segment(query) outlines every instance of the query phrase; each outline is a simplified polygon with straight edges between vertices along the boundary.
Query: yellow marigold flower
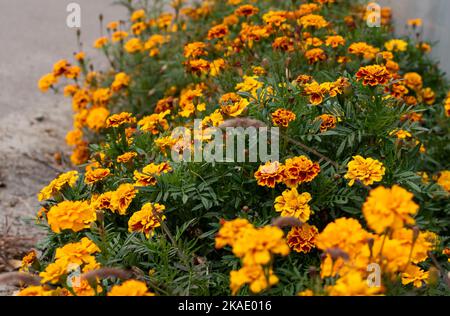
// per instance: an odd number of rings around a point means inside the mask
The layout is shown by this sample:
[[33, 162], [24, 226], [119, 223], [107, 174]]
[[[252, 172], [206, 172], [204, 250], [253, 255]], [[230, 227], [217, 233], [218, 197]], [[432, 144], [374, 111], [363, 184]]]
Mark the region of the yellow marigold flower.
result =
[[304, 94], [308, 96], [309, 96], [309, 102], [314, 105], [320, 105], [323, 101], [326, 93], [328, 92], [325, 86], [320, 84], [315, 81], [311, 83], [306, 83], [304, 86]]
[[17, 296], [30, 296], [30, 297], [34, 296], [41, 297], [48, 296], [52, 296], [54, 295], [54, 291], [47, 288], [48, 287], [42, 286], [30, 286], [28, 287], [23, 289], [18, 292]]
[[411, 73], [406, 73], [404, 76], [404, 80], [407, 87], [415, 91], [419, 91], [423, 86], [423, 82], [422, 78], [418, 73], [414, 72], [409, 72]]
[[249, 105], [249, 101], [235, 93], [227, 93], [222, 96], [219, 101], [219, 104], [221, 108], [221, 112], [226, 115], [233, 117], [236, 117], [240, 115], [247, 107]]
[[113, 208], [113, 211], [117, 211], [121, 215], [125, 215], [127, 212], [129, 206], [135, 197], [138, 191], [136, 190], [132, 184], [123, 184], [119, 186], [119, 187], [112, 195], [111, 200], [111, 204]]
[[409, 265], [405, 272], [402, 273], [402, 284], [405, 285], [412, 283], [414, 287], [419, 288], [428, 283], [429, 273], [424, 271], [420, 268], [418, 266], [414, 265], [410, 264], [412, 265]]
[[88, 114], [86, 118], [86, 126], [92, 130], [94, 131], [98, 131], [106, 126], [106, 122], [110, 114], [109, 110], [103, 107], [95, 107], [88, 110]]
[[152, 237], [156, 228], [161, 226], [161, 221], [164, 221], [166, 219], [165, 215], [162, 215], [166, 207], [157, 203], [154, 204], [150, 203], [145, 203], [142, 207], [140, 211], [133, 213], [128, 223], [128, 228], [129, 232], [139, 232], [144, 233], [147, 238]]
[[372, 287], [368, 285], [367, 278], [360, 272], [356, 270], [353, 270], [348, 272], [342, 276], [337, 280], [335, 285], [329, 286], [327, 288], [329, 295], [334, 296], [365, 296], [376, 295], [380, 293], [382, 289], [379, 287]]
[[428, 105], [432, 105], [434, 104], [436, 99], [436, 95], [434, 91], [431, 88], [427, 87], [420, 92], [420, 99]]
[[263, 15], [263, 21], [267, 24], [274, 26], [279, 27], [284, 23], [287, 21], [287, 11], [269, 11], [269, 12]]
[[61, 261], [57, 261], [57, 262], [49, 264], [44, 271], [38, 275], [42, 278], [40, 283], [44, 284], [48, 283], [55, 284], [59, 283], [60, 280], [62, 276], [68, 273], [66, 264], [65, 264]]
[[117, 162], [120, 163], [126, 163], [130, 161], [138, 155], [136, 152], [127, 152], [117, 157]]
[[276, 111], [272, 113], [272, 121], [275, 126], [277, 126], [288, 127], [290, 122], [291, 122], [296, 120], [296, 114], [291, 111], [284, 109], [281, 108], [276, 110]]
[[111, 291], [106, 295], [110, 296], [155, 296], [155, 294], [150, 292], [149, 291], [146, 284], [144, 282], [135, 280], [129, 280], [127, 281], [126, 281], [120, 285], [116, 285], [112, 287]]
[[93, 254], [101, 252], [99, 248], [93, 241], [86, 237], [84, 237], [78, 242], [69, 243], [60, 248], [56, 248], [55, 258], [56, 262], [59, 262], [67, 264], [70, 263], [78, 265], [91, 264], [93, 259]]
[[308, 61], [309, 64], [313, 64], [318, 62], [323, 61], [327, 59], [327, 56], [324, 50], [320, 48], [315, 48], [313, 49], [307, 50], [305, 53], [305, 57]]
[[328, 26], [328, 22], [324, 19], [324, 17], [320, 15], [309, 14], [300, 18], [299, 23], [301, 25], [305, 28], [311, 27], [316, 28], [318, 29], [323, 28]]
[[388, 71], [385, 66], [375, 65], [369, 65], [371, 66], [361, 67], [356, 74], [357, 81], [363, 81], [363, 85], [371, 85], [369, 86], [383, 85], [387, 84], [391, 78], [391, 74]]
[[403, 52], [407, 50], [408, 44], [406, 41], [398, 39], [393, 39], [385, 43], [385, 47], [388, 51], [399, 52], [397, 51]]
[[78, 90], [80, 88], [76, 85], [66, 85], [63, 92], [64, 96], [69, 97], [73, 97]]
[[229, 32], [228, 26], [224, 24], [220, 24], [211, 28], [208, 33], [207, 38], [210, 40], [222, 38], [228, 34]]
[[131, 27], [131, 30], [133, 34], [138, 35], [142, 34], [147, 28], [147, 25], [143, 22], [136, 22], [138, 23], [134, 23]]
[[359, 155], [353, 156], [353, 160], [348, 163], [348, 171], [344, 178], [350, 180], [348, 185], [352, 187], [356, 180], [361, 181], [365, 185], [371, 185], [375, 182], [380, 182], [385, 174], [385, 168], [381, 162], [375, 159], [369, 158], [365, 158]]
[[391, 131], [389, 135], [390, 136], [396, 136], [398, 139], [403, 140], [407, 139], [412, 137], [412, 134], [409, 132], [405, 130], [400, 129], [396, 129], [392, 131]]
[[125, 112], [123, 112], [119, 114], [115, 114], [111, 116], [107, 119], [107, 127], [118, 127], [124, 124], [131, 124], [136, 122], [136, 118], [133, 117], [131, 113]]
[[135, 22], [139, 20], [145, 19], [146, 14], [145, 11], [146, 10], [141, 9], [139, 10], [137, 10], [132, 13], [130, 19], [133, 22]]
[[372, 46], [364, 42], [358, 42], [350, 45], [348, 51], [352, 54], [360, 56], [370, 60], [376, 57], [376, 55], [379, 51], [379, 49]]
[[448, 170], [446, 170], [441, 172], [439, 177], [437, 181], [437, 185], [438, 184], [445, 190], [450, 193], [450, 171]]
[[288, 217], [293, 217], [297, 218], [304, 223], [308, 221], [312, 212], [308, 203], [313, 199], [310, 194], [306, 192], [299, 194], [296, 188], [292, 188], [284, 191], [281, 196], [279, 196], [275, 199], [275, 203], [274, 207], [277, 212], [281, 212], [281, 216]]
[[418, 18], [416, 19], [410, 19], [407, 21], [407, 25], [410, 26], [414, 27], [418, 27], [422, 26], [423, 22], [422, 19]]
[[287, 159], [284, 165], [283, 174], [283, 181], [288, 187], [293, 188], [303, 183], [311, 182], [320, 172], [320, 167], [318, 163], [312, 161], [305, 156], [300, 156], [296, 157]]
[[109, 88], [102, 88], [94, 91], [92, 95], [92, 100], [94, 104], [99, 106], [103, 106], [107, 105], [112, 95], [112, 94]]
[[74, 202], [70, 201], [64, 201], [52, 207], [49, 211], [47, 215], [48, 223], [54, 233], [59, 233], [63, 230], [71, 230], [75, 232], [78, 232], [86, 228], [89, 228], [92, 222], [96, 221], [96, 215], [95, 210], [91, 207], [87, 201], [78, 201]]
[[235, 241], [242, 237], [243, 233], [246, 229], [254, 229], [253, 225], [246, 219], [237, 218], [237, 219], [229, 221], [221, 221], [221, 227], [218, 232], [215, 238], [215, 245], [216, 249], [220, 249], [226, 246], [230, 246], [233, 247]]
[[259, 76], [245, 76], [243, 77], [244, 81], [236, 85], [235, 89], [240, 92], [248, 92], [252, 94], [256, 99], [257, 95], [257, 91], [263, 87], [263, 83], [258, 80]]
[[202, 42], [191, 42], [193, 43], [189, 43], [184, 46], [184, 57], [187, 58], [197, 58], [201, 56], [205, 56], [209, 53], [205, 50], [207, 46], [206, 43]]
[[106, 168], [105, 169], [101, 168], [97, 169], [95, 169], [87, 171], [85, 175], [85, 183], [88, 184], [93, 184], [102, 180], [110, 175], [110, 170]]
[[171, 110], [167, 110], [166, 112], [160, 113], [150, 115], [143, 118], [138, 122], [138, 125], [142, 131], [151, 133], [154, 135], [156, 135], [160, 133], [160, 129], [164, 131], [169, 129], [169, 125], [167, 119], [166, 121], [165, 117], [170, 114]]
[[102, 37], [100, 38], [99, 38], [94, 42], [93, 47], [99, 49], [103, 47], [108, 44], [109, 41], [107, 37]]
[[207, 74], [210, 70], [210, 64], [207, 60], [203, 59], [196, 59], [192, 60], [188, 60], [185, 64], [187, 71], [195, 74], [199, 76], [203, 74]]
[[252, 70], [254, 75], [258, 76], [262, 76], [266, 74], [267, 74], [267, 72], [263, 67], [259, 66], [252, 66]]
[[127, 32], [123, 31], [117, 31], [112, 34], [112, 41], [114, 42], [118, 42], [123, 40], [129, 36], [129, 34]]
[[225, 69], [226, 65], [225, 59], [219, 58], [217, 59], [216, 59], [212, 62], [211, 62], [209, 67], [210, 69], [210, 74], [213, 78], [214, 77], [218, 76], [223, 69]]
[[305, 253], [305, 254], [310, 252], [312, 248], [315, 248], [316, 238], [318, 234], [318, 229], [313, 225], [308, 225], [306, 223], [299, 227], [293, 227], [290, 231], [287, 236], [287, 245], [291, 248], [296, 252], [301, 253]]
[[78, 179], [79, 175], [77, 171], [72, 171], [62, 174], [52, 181], [45, 187], [41, 191], [38, 195], [38, 199], [40, 202], [51, 198], [58, 194], [66, 185], [72, 187], [73, 187]]
[[260, 166], [254, 175], [257, 181], [258, 185], [273, 188], [275, 187], [275, 184], [281, 182], [283, 179], [283, 174], [284, 166], [277, 161], [273, 162], [268, 161], [265, 165]]
[[338, 35], [335, 35], [331, 36], [327, 36], [327, 37], [325, 42], [326, 46], [331, 46], [332, 48], [336, 48], [340, 46], [344, 46], [346, 42], [346, 41], [342, 36]]
[[372, 235], [365, 231], [357, 220], [352, 218], [346, 218], [342, 217], [327, 225], [325, 229], [316, 237], [316, 245], [318, 249], [325, 251], [329, 249], [337, 248], [341, 249], [349, 254], [356, 254], [363, 246], [367, 244], [367, 239]]
[[289, 255], [289, 249], [283, 237], [284, 233], [280, 228], [272, 226], [266, 226], [261, 228], [245, 229], [243, 232], [242, 237], [235, 241], [233, 247], [233, 253], [238, 257], [242, 259], [244, 266], [265, 265], [271, 261], [272, 255], [277, 254], [284, 256]]
[[83, 279], [79, 280], [77, 276], [73, 276], [72, 278], [75, 279], [71, 281], [73, 285], [72, 287], [74, 292], [75, 292], [76, 296], [80, 296], [84, 297], [91, 296], [95, 296], [103, 291], [103, 288], [99, 285], [96, 286], [96, 290], [92, 287], [88, 280]]
[[132, 54], [142, 51], [144, 48], [143, 44], [141, 40], [137, 38], [134, 38], [129, 40], [125, 43], [124, 48], [128, 53]]
[[250, 290], [253, 293], [257, 294], [278, 283], [279, 281], [278, 277], [274, 274], [272, 268], [270, 268], [267, 273], [262, 266], [258, 265], [251, 266], [244, 266], [239, 271], [230, 271], [230, 287], [232, 295], [236, 295], [241, 288], [246, 284], [249, 284]]
[[381, 234], [388, 228], [394, 230], [402, 228], [406, 224], [413, 225], [415, 221], [412, 216], [416, 214], [419, 209], [419, 207], [413, 200], [414, 195], [399, 186], [394, 185], [391, 189], [383, 187], [378, 187], [375, 189], [371, 190], [369, 196], [363, 206], [362, 210], [368, 226], [376, 232]]
[[238, 16], [242, 16], [247, 17], [252, 16], [259, 13], [259, 9], [257, 7], [250, 5], [242, 5], [235, 10], [235, 15]]
[[54, 64], [53, 69], [53, 73], [55, 77], [58, 77], [63, 75], [67, 72], [71, 65], [70, 64], [67, 60], [63, 59], [64, 60], [60, 60]]
[[115, 74], [115, 78], [114, 81], [111, 86], [111, 90], [115, 92], [116, 92], [124, 88], [129, 86], [131, 79], [126, 73], [122, 72]]
[[114, 193], [115, 192], [109, 191], [111, 192], [106, 192], [95, 198], [93, 196], [92, 201], [92, 206], [97, 210], [104, 210], [108, 209], [109, 210], [113, 210], [114, 208], [111, 203], [112, 197]]
[[51, 86], [52, 87], [55, 84], [57, 83], [57, 79], [54, 75], [53, 73], [49, 73], [40, 78], [39, 82], [38, 83], [38, 88], [43, 92], [47, 92]]
[[81, 72], [81, 68], [77, 66], [71, 66], [73, 67], [69, 67], [66, 71], [65, 74], [64, 74], [66, 78], [71, 79], [77, 79]]
[[28, 271], [29, 267], [35, 262], [37, 261], [37, 255], [35, 250], [32, 250], [29, 252], [22, 258], [21, 263], [20, 271]]
[[434, 250], [438, 242], [438, 238], [436, 234], [428, 231], [420, 232], [418, 233], [412, 229], [403, 228], [396, 230], [392, 233], [392, 238], [400, 242], [403, 247], [409, 250], [411, 255], [410, 259], [412, 263], [417, 264], [422, 262], [428, 259], [428, 252]]

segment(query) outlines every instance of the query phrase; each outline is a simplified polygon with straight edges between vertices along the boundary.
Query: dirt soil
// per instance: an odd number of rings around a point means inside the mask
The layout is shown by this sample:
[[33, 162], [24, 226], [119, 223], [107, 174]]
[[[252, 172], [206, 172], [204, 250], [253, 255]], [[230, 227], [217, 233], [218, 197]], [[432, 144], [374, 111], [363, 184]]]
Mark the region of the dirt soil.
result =
[[[36, 193], [59, 173], [70, 169], [64, 158], [68, 156], [69, 150], [65, 145], [64, 139], [66, 132], [71, 129], [71, 102], [60, 95], [56, 96], [51, 92], [43, 94], [37, 89], [37, 81], [42, 75], [51, 71], [53, 63], [62, 58], [71, 59], [73, 53], [78, 50], [76, 43], [76, 30], [66, 26], [67, 5], [74, 1], [64, 0], [15, 0], [13, 1], [0, 1], [0, 42], [2, 43], [0, 51], [0, 272], [12, 270], [16, 262], [8, 260], [19, 259], [22, 252], [29, 248], [42, 236], [42, 232], [34, 225], [34, 216], [39, 208]], [[77, 0], [81, 7], [82, 39], [84, 43], [83, 50], [101, 64], [101, 60], [91, 47], [93, 42], [100, 34], [98, 15], [102, 12], [107, 22], [125, 17], [126, 12], [124, 8], [111, 5], [112, 0]], [[63, 153], [63, 163], [57, 163], [54, 159], [55, 153]], [[0, 294], [10, 294], [11, 289], [0, 286]]]

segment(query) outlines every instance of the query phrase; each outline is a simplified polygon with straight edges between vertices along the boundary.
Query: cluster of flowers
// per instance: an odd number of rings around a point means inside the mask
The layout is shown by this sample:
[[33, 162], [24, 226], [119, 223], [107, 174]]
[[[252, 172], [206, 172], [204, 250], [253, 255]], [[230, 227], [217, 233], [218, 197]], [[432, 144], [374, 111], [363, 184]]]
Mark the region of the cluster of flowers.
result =
[[[38, 220], [50, 228], [55, 245], [41, 258], [31, 253], [23, 259], [23, 270], [39, 274], [43, 286], [22, 289], [20, 295], [152, 295], [142, 278], [118, 284], [96, 277], [74, 285], [67, 281], [75, 267], [88, 275], [101, 268], [123, 267], [116, 257], [118, 251], [105, 251], [92, 236], [97, 232], [105, 239], [106, 230], [125, 244], [135, 235], [152, 245], [171, 242], [185, 265], [200, 261], [215, 273], [230, 274], [229, 288], [233, 294], [277, 291], [291, 281], [287, 273], [304, 269], [303, 262], [320, 268], [319, 278], [291, 287], [301, 295], [358, 295], [389, 294], [389, 282], [402, 282], [404, 290], [426, 289], [425, 284], [439, 287], [437, 268], [432, 265], [430, 256], [445, 256], [450, 252], [436, 232], [440, 232], [440, 216], [447, 216], [450, 182], [445, 145], [448, 129], [450, 99], [445, 81], [427, 55], [432, 47], [419, 39], [393, 38], [390, 32], [391, 10], [382, 8], [382, 29], [362, 32], [368, 12], [352, 0], [311, 0], [301, 4], [279, 1], [208, 0], [192, 6], [176, 0], [172, 4], [173, 13], [140, 8], [132, 12], [128, 22], [111, 22], [106, 27], [107, 35], [96, 40], [93, 46], [103, 52], [111, 67], [106, 71], [93, 71], [92, 63], [82, 51], [75, 55], [76, 67], [64, 59], [55, 64], [52, 72], [42, 77], [38, 87], [44, 92], [58, 89], [57, 83], [64, 77], [74, 81], [64, 86], [64, 94], [72, 99], [75, 127], [66, 136], [67, 145], [73, 146], [71, 161], [78, 169], [61, 175], [41, 191], [38, 197], [42, 204]], [[246, 163], [225, 171], [214, 165], [204, 173], [193, 163], [169, 162], [168, 155], [173, 149], [181, 155], [195, 144], [170, 134], [177, 127], [192, 127], [195, 119], [202, 119], [203, 141], [212, 139], [208, 128], [224, 126], [231, 121], [235, 124], [279, 127], [281, 136], [280, 161], [269, 161], [262, 165]], [[152, 284], [167, 288], [163, 278], [171, 273], [157, 271], [169, 265], [137, 263], [142, 271], [151, 267]], [[187, 260], [178, 241], [183, 232], [189, 230], [199, 253], [192, 253], [193, 260]], [[367, 283], [369, 264], [381, 266], [383, 284], [371, 288]], [[226, 181], [205, 195], [202, 189], [221, 178], [225, 173], [239, 179], [239, 188]], [[240, 270], [226, 268], [223, 248], [230, 250], [241, 262]], [[197, 188], [176, 190], [185, 181], [194, 181], [193, 175], [202, 180]], [[197, 191], [202, 205], [186, 204], [191, 191]], [[422, 20], [409, 20], [407, 27], [419, 35]], [[245, 202], [238, 196], [229, 204], [229, 192], [248, 191]], [[225, 294], [215, 279], [210, 292]], [[278, 215], [287, 225], [267, 225]], [[218, 213], [215, 230], [208, 232], [213, 215]], [[159, 261], [155, 246], [147, 260]], [[242, 212], [231, 210], [246, 202]], [[276, 273], [282, 263], [283, 275]], [[208, 197], [224, 204], [209, 202]]]

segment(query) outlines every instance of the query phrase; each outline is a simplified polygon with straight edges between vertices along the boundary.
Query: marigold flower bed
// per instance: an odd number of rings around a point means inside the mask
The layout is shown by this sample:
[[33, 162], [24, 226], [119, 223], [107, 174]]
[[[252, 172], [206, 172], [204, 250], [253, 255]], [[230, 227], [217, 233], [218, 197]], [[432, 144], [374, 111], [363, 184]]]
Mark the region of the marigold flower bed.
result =
[[[42, 285], [23, 288], [19, 295], [264, 295], [448, 295], [448, 240], [450, 177], [448, 160], [450, 101], [449, 85], [436, 63], [428, 56], [433, 46], [423, 41], [421, 20], [408, 21], [409, 37], [396, 38], [393, 33], [390, 8], [381, 9], [381, 27], [368, 27], [366, 6], [350, 0], [272, 1], [211, 0], [192, 5], [176, 0], [168, 12], [123, 1], [131, 13], [125, 22], [109, 22], [93, 46], [103, 52], [110, 66], [98, 70], [81, 50], [70, 60], [61, 60], [38, 83], [43, 93], [54, 89], [72, 99], [74, 129], [67, 134], [67, 143], [74, 148], [71, 158], [75, 170], [62, 174], [38, 194], [42, 205], [36, 221], [48, 231], [46, 239], [39, 244], [40, 254], [32, 252], [23, 259], [22, 270], [39, 277]], [[228, 126], [279, 127], [279, 161], [220, 163], [173, 161], [171, 151], [181, 155], [194, 145], [171, 134], [178, 127], [193, 127], [195, 118], [201, 120], [203, 147], [211, 143], [211, 130]], [[380, 275], [374, 274], [373, 267], [379, 267]]]

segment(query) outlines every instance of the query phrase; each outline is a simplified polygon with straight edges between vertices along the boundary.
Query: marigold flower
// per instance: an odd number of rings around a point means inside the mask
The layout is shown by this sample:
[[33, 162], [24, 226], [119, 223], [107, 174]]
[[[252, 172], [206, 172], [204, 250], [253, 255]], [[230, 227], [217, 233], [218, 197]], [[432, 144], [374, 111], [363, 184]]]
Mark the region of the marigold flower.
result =
[[385, 168], [381, 162], [375, 159], [369, 158], [364, 158], [358, 155], [357, 156], [353, 156], [353, 160], [348, 163], [348, 171], [344, 178], [350, 180], [348, 185], [352, 187], [356, 180], [361, 181], [365, 185], [371, 185], [375, 182], [380, 182], [385, 174]]
[[263, 87], [263, 83], [259, 81], [258, 80], [259, 76], [245, 76], [243, 77], [244, 81], [243, 82], [236, 85], [235, 89], [240, 92], [247, 92], [251, 93], [256, 99], [258, 90], [262, 88]]
[[301, 24], [304, 28], [313, 27], [318, 29], [323, 28], [328, 26], [328, 22], [324, 19], [324, 17], [320, 15], [309, 14], [300, 18], [299, 22], [300, 26]]
[[327, 130], [335, 128], [337, 123], [337, 118], [332, 115], [327, 114], [323, 114], [318, 117], [321, 121], [320, 130], [322, 133], [327, 131]]
[[420, 268], [418, 266], [414, 265], [410, 264], [412, 265], [409, 265], [405, 272], [402, 273], [402, 283], [403, 285], [407, 285], [411, 283], [413, 283], [414, 287], [419, 288], [428, 283], [429, 273], [424, 271]]
[[132, 115], [132, 114], [127, 112], [123, 112], [119, 114], [115, 114], [111, 116], [107, 119], [107, 127], [118, 127], [124, 124], [131, 124], [136, 122], [136, 120]]
[[316, 238], [318, 234], [318, 229], [313, 225], [309, 225], [305, 223], [299, 227], [293, 227], [290, 231], [287, 236], [287, 245], [291, 248], [296, 252], [301, 253], [305, 253], [305, 254], [310, 252], [312, 248], [315, 248]]
[[57, 83], [57, 79], [54, 75], [53, 73], [49, 73], [40, 78], [39, 82], [38, 83], [38, 88], [43, 92], [47, 92], [51, 86], [52, 87], [55, 84]]
[[354, 270], [348, 272], [342, 276], [337, 280], [335, 285], [329, 286], [327, 288], [329, 295], [334, 296], [366, 296], [379, 294], [382, 288], [378, 287], [372, 287], [368, 285], [367, 279], [361, 272]]
[[379, 187], [370, 191], [369, 196], [363, 206], [362, 211], [369, 227], [376, 232], [381, 234], [388, 228], [394, 230], [402, 228], [406, 224], [413, 225], [415, 221], [412, 216], [416, 214], [419, 209], [419, 207], [413, 200], [414, 195], [399, 186], [395, 185], [391, 188]]
[[203, 59], [195, 59], [193, 60], [189, 60], [185, 63], [187, 70], [188, 71], [195, 74], [199, 76], [203, 74], [207, 74], [210, 70], [210, 64], [207, 60]]
[[21, 290], [20, 290], [17, 296], [36, 296], [41, 297], [48, 296], [52, 296], [54, 295], [54, 291], [47, 288], [48, 287], [42, 286], [30, 286]]
[[438, 184], [445, 190], [450, 193], [450, 171], [448, 170], [446, 170], [441, 172], [437, 181], [437, 185]]
[[224, 24], [220, 24], [211, 28], [208, 33], [207, 38], [210, 40], [222, 38], [228, 34], [229, 32], [228, 26]]
[[95, 41], [93, 45], [95, 49], [96, 48], [99, 49], [103, 47], [107, 44], [108, 44], [109, 41], [107, 37], [102, 37], [95, 40]]
[[146, 15], [145, 10], [141, 9], [139, 10], [137, 10], [132, 13], [130, 19], [133, 22], [135, 22], [142, 19], [146, 19], [145, 18]]
[[295, 121], [296, 117], [295, 113], [292, 112], [288, 110], [280, 108], [276, 110], [276, 111], [272, 113], [272, 121], [276, 127], [277, 126], [288, 127], [290, 122]]
[[74, 202], [70, 201], [64, 201], [52, 207], [47, 214], [47, 219], [50, 226], [53, 232], [59, 233], [63, 230], [71, 230], [75, 232], [78, 232], [86, 228], [89, 228], [92, 222], [96, 221], [96, 215], [95, 210], [91, 207], [87, 201], [78, 201]]
[[142, 51], [144, 48], [144, 46], [141, 40], [137, 38], [134, 38], [127, 41], [124, 46], [125, 51], [126, 51], [131, 54]]
[[408, 44], [406, 41], [398, 39], [393, 39], [385, 43], [385, 47], [388, 51], [399, 52], [403, 52], [407, 50]]
[[287, 52], [292, 52], [295, 50], [294, 41], [292, 38], [285, 36], [281, 36], [283, 37], [277, 37], [272, 44], [273, 49], [276, 50], [281, 50]]
[[94, 196], [92, 199], [92, 206], [97, 210], [114, 210], [114, 208], [111, 202], [114, 193], [115, 192], [111, 191], [110, 192], [106, 192], [102, 194], [95, 198]]
[[415, 91], [419, 91], [421, 88], [422, 90], [423, 82], [422, 78], [418, 73], [414, 72], [409, 72], [411, 73], [406, 73], [404, 76], [405, 83], [407, 87]]
[[87, 171], [85, 175], [85, 183], [88, 184], [93, 184], [102, 180], [110, 175], [110, 170], [106, 168], [105, 169], [101, 168], [97, 168], [99, 169], [95, 169]]
[[320, 48], [313, 48], [315, 49], [311, 49], [305, 52], [305, 57], [308, 61], [309, 64], [313, 64], [318, 62], [323, 61], [327, 59], [327, 56], [324, 50]]
[[221, 108], [221, 112], [226, 115], [233, 117], [236, 117], [242, 114], [242, 112], [246, 109], [249, 104], [249, 101], [235, 93], [228, 93], [226, 94], [225, 94], [220, 98], [219, 103]]
[[242, 16], [247, 17], [252, 16], [259, 13], [259, 9], [257, 7], [250, 5], [242, 5], [235, 10], [235, 14], [238, 16]]
[[193, 43], [189, 43], [184, 46], [184, 57], [187, 58], [197, 58], [201, 56], [205, 56], [209, 54], [208, 53], [205, 49], [207, 45], [205, 43], [201, 42], [191, 42]]
[[215, 245], [216, 249], [220, 249], [226, 246], [233, 246], [236, 240], [242, 237], [243, 233], [246, 229], [252, 229], [253, 225], [246, 219], [239, 218], [229, 221], [225, 221], [221, 223], [221, 227], [216, 235], [215, 240]]
[[160, 129], [165, 131], [169, 129], [169, 125], [167, 120], [164, 118], [171, 113], [170, 109], [162, 113], [154, 114], [147, 116], [141, 119], [138, 123], [139, 128], [143, 131], [153, 133], [151, 134], [156, 135], [160, 133]]
[[115, 78], [111, 86], [111, 90], [115, 92], [116, 92], [124, 88], [129, 86], [131, 79], [126, 73], [122, 72], [115, 74]]
[[358, 42], [350, 45], [348, 51], [352, 54], [364, 57], [365, 59], [369, 59], [370, 60], [376, 57], [376, 55], [379, 51], [379, 49], [372, 46], [364, 42]]
[[161, 225], [161, 221], [163, 221], [167, 218], [162, 214], [165, 209], [165, 205], [147, 203], [142, 206], [140, 211], [134, 213], [131, 217], [128, 223], [129, 232], [140, 232], [144, 233], [147, 238], [153, 237], [155, 228], [160, 227]]
[[305, 156], [300, 156], [296, 157], [287, 159], [284, 165], [283, 172], [283, 181], [288, 187], [293, 188], [303, 183], [311, 182], [320, 172], [320, 167], [318, 163], [312, 161]]
[[111, 204], [113, 208], [113, 211], [117, 211], [121, 215], [125, 215], [127, 212], [129, 206], [135, 197], [138, 191], [136, 190], [132, 184], [123, 184], [119, 186], [119, 187], [112, 195], [111, 200]]
[[271, 268], [267, 273], [262, 266], [258, 265], [254, 265], [252, 266], [244, 266], [239, 271], [230, 271], [230, 288], [233, 295], [237, 294], [240, 289], [246, 284], [249, 284], [251, 292], [257, 294], [265, 290], [271, 286], [277, 284], [279, 280], [277, 276], [274, 274]]
[[127, 32], [123, 31], [117, 31], [112, 34], [112, 42], [117, 42], [122, 41], [130, 35]]
[[66, 173], [62, 174], [52, 181], [47, 186], [42, 189], [38, 195], [38, 199], [40, 202], [51, 198], [58, 194], [65, 186], [73, 187], [78, 179], [79, 175], [77, 171], [71, 171]]
[[86, 126], [90, 128], [90, 129], [94, 131], [98, 131], [106, 126], [106, 122], [110, 114], [109, 110], [103, 107], [94, 107], [89, 110], [86, 119]]
[[266, 186], [274, 189], [276, 183], [283, 181], [283, 176], [284, 166], [277, 161], [273, 162], [268, 161], [265, 165], [260, 166], [254, 175], [257, 181], [258, 185], [262, 186]]
[[118, 156], [116, 161], [119, 163], [126, 163], [130, 161], [138, 155], [136, 152], [127, 152], [123, 154], [119, 156]]
[[265, 265], [270, 262], [273, 254], [278, 254], [284, 256], [288, 255], [289, 249], [283, 237], [284, 233], [280, 228], [272, 226], [266, 226], [261, 228], [245, 229], [241, 238], [237, 239], [234, 243], [233, 248], [233, 253], [238, 257], [242, 259], [244, 266]]
[[284, 191], [281, 196], [279, 196], [275, 199], [275, 203], [274, 207], [277, 212], [281, 212], [281, 216], [288, 217], [293, 217], [298, 218], [301, 222], [306, 223], [309, 219], [311, 214], [311, 210], [309, 204], [308, 204], [312, 199], [311, 195], [306, 192], [299, 194], [296, 188], [292, 188], [292, 189]]
[[363, 81], [363, 85], [371, 85], [369, 86], [383, 85], [387, 84], [390, 79], [391, 79], [391, 75], [388, 71], [385, 66], [375, 65], [369, 65], [371, 66], [361, 67], [356, 74], [357, 81]]
[[332, 48], [336, 48], [340, 46], [344, 46], [346, 42], [346, 41], [342, 36], [338, 35], [335, 35], [331, 36], [327, 36], [327, 38], [325, 42], [326, 46], [331, 46]]
[[126, 281], [120, 285], [116, 285], [112, 287], [111, 291], [106, 295], [110, 296], [155, 296], [155, 294], [150, 292], [149, 291], [146, 284], [144, 282], [135, 280], [129, 280], [127, 281]]

